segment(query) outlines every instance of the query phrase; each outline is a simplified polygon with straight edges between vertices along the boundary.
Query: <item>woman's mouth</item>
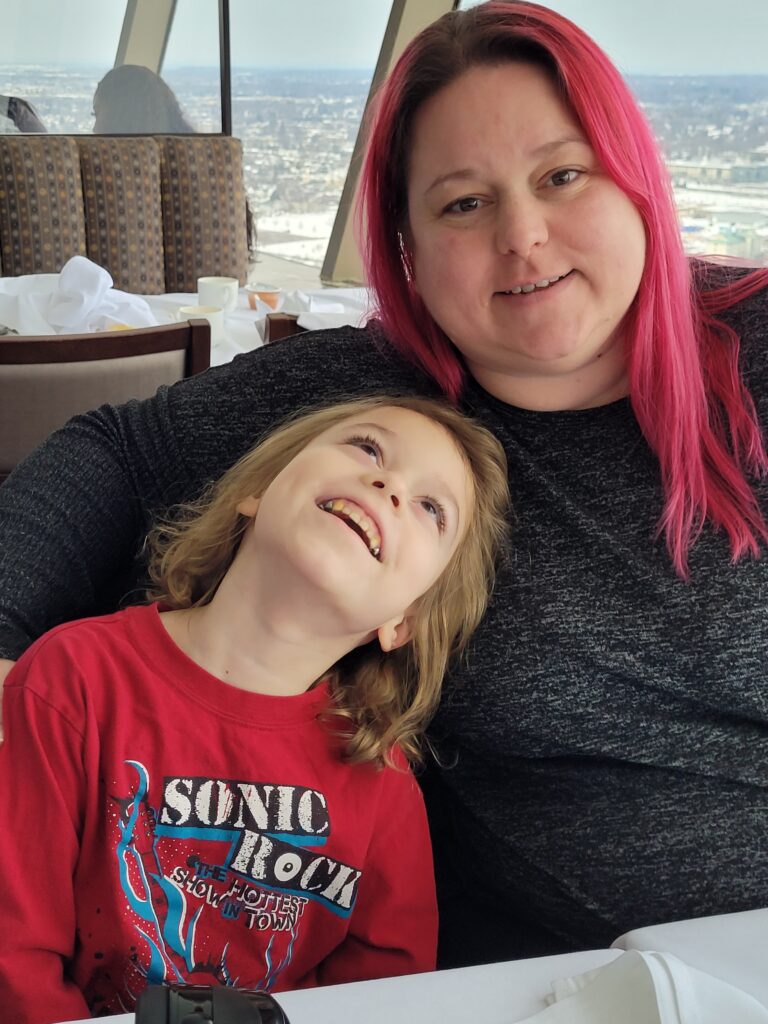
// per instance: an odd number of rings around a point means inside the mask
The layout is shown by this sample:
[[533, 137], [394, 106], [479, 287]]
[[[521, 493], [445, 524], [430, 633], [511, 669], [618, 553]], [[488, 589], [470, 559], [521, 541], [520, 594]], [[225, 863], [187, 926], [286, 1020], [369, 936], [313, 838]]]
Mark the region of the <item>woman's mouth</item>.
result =
[[371, 554], [376, 560], [381, 561], [381, 551], [382, 545], [380, 529], [377, 524], [360, 506], [353, 502], [342, 498], [332, 498], [318, 503], [318, 508], [335, 516], [340, 519], [362, 539]]
[[513, 286], [512, 288], [498, 292], [497, 294], [506, 295], [513, 295], [528, 294], [548, 289], [559, 282], [569, 277], [574, 272], [571, 270], [564, 274], [542, 279], [534, 282], [528, 282]]

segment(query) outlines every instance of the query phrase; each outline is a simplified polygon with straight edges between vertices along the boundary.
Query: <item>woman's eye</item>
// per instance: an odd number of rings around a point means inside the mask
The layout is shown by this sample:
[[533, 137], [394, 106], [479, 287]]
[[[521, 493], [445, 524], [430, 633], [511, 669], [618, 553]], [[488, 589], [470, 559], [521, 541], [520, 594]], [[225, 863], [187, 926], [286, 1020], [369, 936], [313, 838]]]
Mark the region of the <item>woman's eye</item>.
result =
[[464, 213], [476, 211], [481, 208], [482, 202], [478, 197], [470, 196], [468, 197], [463, 197], [450, 204], [445, 208], [445, 212], [450, 213]]
[[548, 182], [557, 187], [567, 185], [572, 183], [580, 176], [581, 172], [572, 168], [559, 169], [549, 176]]
[[445, 527], [445, 514], [443, 506], [437, 501], [433, 499], [425, 498], [420, 501], [421, 506], [427, 513], [431, 517], [432, 517], [440, 530], [442, 532]]

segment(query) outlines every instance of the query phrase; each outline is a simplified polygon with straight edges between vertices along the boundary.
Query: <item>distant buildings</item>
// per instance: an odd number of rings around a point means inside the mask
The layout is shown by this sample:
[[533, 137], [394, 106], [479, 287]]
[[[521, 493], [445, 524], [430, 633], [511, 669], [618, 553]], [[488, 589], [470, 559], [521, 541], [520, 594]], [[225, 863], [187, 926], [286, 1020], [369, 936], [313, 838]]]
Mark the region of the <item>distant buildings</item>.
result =
[[[259, 248], [302, 262], [321, 265], [369, 89], [370, 72], [273, 70], [234, 68], [232, 74], [233, 133], [243, 141], [246, 188], [258, 221]], [[662, 144], [673, 184], [685, 247], [690, 253], [722, 253], [753, 260], [768, 259], [768, 76], [631, 76], [630, 82]], [[31, 99], [50, 132], [90, 134], [93, 128], [93, 92], [106, 68], [15, 66], [0, 66], [0, 92]], [[165, 73], [190, 122], [203, 133], [220, 131], [220, 98], [217, 68], [174, 68]]]

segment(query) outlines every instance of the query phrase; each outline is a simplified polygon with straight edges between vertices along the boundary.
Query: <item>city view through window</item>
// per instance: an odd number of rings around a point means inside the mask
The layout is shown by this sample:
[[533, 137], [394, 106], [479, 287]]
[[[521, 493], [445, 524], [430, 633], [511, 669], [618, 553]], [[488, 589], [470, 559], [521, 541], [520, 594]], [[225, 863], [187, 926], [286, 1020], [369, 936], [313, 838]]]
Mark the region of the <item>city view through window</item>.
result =
[[[259, 250], [318, 267], [322, 263], [367, 96], [377, 51], [367, 52], [368, 68], [257, 67], [234, 63], [232, 74], [233, 133], [243, 141], [246, 186], [257, 221]], [[685, 246], [689, 252], [727, 254], [752, 260], [768, 260], [768, 74], [637, 74], [629, 71], [627, 77], [659, 137], [672, 176]], [[20, 97], [31, 102], [49, 133], [91, 133], [94, 127], [93, 97], [96, 86], [110, 66], [48, 61], [41, 63], [0, 63], [0, 95]], [[221, 130], [219, 66], [192, 66], [181, 63], [179, 49], [171, 46], [163, 73], [193, 130], [213, 133]], [[389, 4], [379, 3], [380, 41]], [[9, 122], [4, 130], [16, 130]]]

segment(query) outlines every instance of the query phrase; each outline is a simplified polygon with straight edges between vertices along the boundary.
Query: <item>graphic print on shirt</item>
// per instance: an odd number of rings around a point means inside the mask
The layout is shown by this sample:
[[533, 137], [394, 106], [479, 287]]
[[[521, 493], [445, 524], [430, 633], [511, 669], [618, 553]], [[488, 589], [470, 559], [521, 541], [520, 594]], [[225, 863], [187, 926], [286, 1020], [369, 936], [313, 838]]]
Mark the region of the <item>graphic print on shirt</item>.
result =
[[[151, 805], [149, 771], [139, 761], [126, 761], [136, 777], [135, 789], [123, 797], [114, 797], [118, 837], [116, 847], [119, 880], [139, 939], [131, 958], [136, 975], [126, 994], [132, 1000], [147, 983], [198, 982], [270, 989], [290, 962], [307, 904], [313, 900], [335, 915], [348, 918], [354, 906], [361, 870], [319, 853], [332, 830], [325, 796], [319, 790], [279, 784], [195, 776], [163, 778], [160, 805]], [[233, 974], [231, 954], [246, 943], [251, 961], [257, 949], [263, 949], [263, 972], [254, 978]], [[217, 947], [212, 949], [211, 936], [221, 937]]]

